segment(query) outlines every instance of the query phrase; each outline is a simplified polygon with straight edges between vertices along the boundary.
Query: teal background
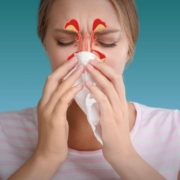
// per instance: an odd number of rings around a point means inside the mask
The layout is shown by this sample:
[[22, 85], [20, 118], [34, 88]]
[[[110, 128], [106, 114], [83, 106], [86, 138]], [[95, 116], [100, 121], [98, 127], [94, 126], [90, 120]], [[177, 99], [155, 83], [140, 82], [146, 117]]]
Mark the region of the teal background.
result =
[[[134, 59], [132, 63], [125, 72], [124, 76], [127, 98], [128, 100], [138, 102], [150, 106], [176, 109], [180, 109], [180, 9], [180, 0], [136, 0], [140, 23], [140, 32]], [[40, 41], [37, 36], [36, 30], [37, 20], [37, 12], [39, 1], [37, 0], [26, 1], [22, 0], [0, 0], [0, 112], [5, 111], [22, 109], [28, 107], [35, 107], [40, 98], [46, 78], [51, 72], [50, 65]]]

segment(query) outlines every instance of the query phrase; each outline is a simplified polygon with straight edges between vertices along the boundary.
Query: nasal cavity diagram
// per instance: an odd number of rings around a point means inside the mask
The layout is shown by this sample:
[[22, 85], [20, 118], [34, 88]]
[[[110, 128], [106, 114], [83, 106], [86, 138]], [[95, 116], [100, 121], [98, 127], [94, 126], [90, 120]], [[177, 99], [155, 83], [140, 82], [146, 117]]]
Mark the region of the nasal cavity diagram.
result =
[[83, 40], [81, 35], [79, 25], [77, 21], [78, 20], [72, 19], [64, 25], [64, 29], [70, 31], [75, 31], [73, 32], [77, 33], [77, 37], [75, 38], [76, 44], [74, 45], [75, 49], [77, 47], [79, 47], [78, 51], [77, 51], [73, 53], [69, 56], [68, 56], [67, 60], [70, 60], [73, 56], [74, 58], [74, 54], [80, 52], [84, 50], [87, 51], [89, 51], [95, 54], [99, 57], [100, 60], [104, 62], [106, 58], [106, 56], [102, 53], [92, 48], [94, 42], [95, 47], [99, 45], [95, 42], [97, 40], [97, 36], [96, 38], [95, 33], [98, 31], [100, 31], [106, 28], [106, 23], [102, 21], [99, 19], [94, 20], [92, 27], [92, 32], [90, 42], [90, 50], [88, 47], [88, 33], [85, 33], [84, 45], [83, 42]]

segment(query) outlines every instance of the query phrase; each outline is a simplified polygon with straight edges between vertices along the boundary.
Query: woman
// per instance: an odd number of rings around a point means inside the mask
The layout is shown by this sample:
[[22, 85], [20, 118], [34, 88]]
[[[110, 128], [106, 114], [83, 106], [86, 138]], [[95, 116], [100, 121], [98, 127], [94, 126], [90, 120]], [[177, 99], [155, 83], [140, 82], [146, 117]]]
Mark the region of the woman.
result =
[[[138, 23], [136, 11], [133, 0], [128, 0], [124, 1], [118, 0], [107, 1], [59, 0], [54, 1], [50, 0], [41, 0], [39, 11], [38, 32], [50, 61], [53, 73], [47, 77], [42, 97], [38, 104], [37, 109], [25, 109], [21, 111], [7, 112], [0, 115], [0, 122], [1, 128], [0, 135], [2, 142], [0, 158], [3, 162], [0, 169], [0, 178], [13, 180], [18, 179], [44, 179], [118, 179], [136, 180], [144, 179], [149, 180], [177, 179], [180, 168], [180, 157], [179, 153], [180, 145], [179, 141], [180, 137], [179, 131], [180, 123], [180, 111], [148, 107], [137, 103], [127, 102], [125, 92], [122, 75], [126, 65], [132, 59], [133, 51], [138, 35]], [[83, 111], [79, 107], [73, 100], [76, 94], [82, 90], [86, 86], [99, 104], [100, 123], [102, 132], [103, 145], [97, 141]], [[99, 56], [99, 59], [90, 62], [85, 66], [82, 65], [66, 79], [63, 79], [73, 67], [75, 67], [78, 61], [74, 56], [74, 52], [80, 52], [83, 51], [90, 51]], [[85, 70], [93, 77], [98, 86], [95, 86], [87, 82], [74, 87], [73, 85]], [[23, 131], [17, 131], [16, 125], [23, 127]], [[11, 141], [12, 136], [17, 137], [18, 142]], [[32, 128], [38, 127], [38, 131]]]

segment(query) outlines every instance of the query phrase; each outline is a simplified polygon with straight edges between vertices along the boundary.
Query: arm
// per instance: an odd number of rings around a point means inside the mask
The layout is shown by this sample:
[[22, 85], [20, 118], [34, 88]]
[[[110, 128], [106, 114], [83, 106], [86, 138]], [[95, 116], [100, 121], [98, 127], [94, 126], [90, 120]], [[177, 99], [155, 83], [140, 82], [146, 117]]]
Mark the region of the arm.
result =
[[[63, 79], [68, 73], [78, 62], [77, 58], [73, 58], [72, 60], [66, 61], [60, 66], [50, 75], [47, 78], [45, 86], [44, 85], [43, 95], [37, 106], [38, 124], [38, 143], [34, 155], [16, 172], [8, 179], [11, 180], [48, 180], [52, 178], [52, 177], [59, 167], [65, 160], [67, 156], [68, 152], [67, 141], [68, 137], [69, 129], [68, 123], [66, 117], [67, 110], [71, 102], [77, 93], [83, 88], [83, 84], [80, 86], [72, 86], [82, 74], [84, 69], [84, 67], [73, 72], [67, 79], [63, 81]], [[65, 83], [60, 83], [61, 80]]]
[[128, 156], [122, 156], [125, 158], [119, 157], [119, 161], [116, 156], [116, 160], [111, 161], [111, 163], [110, 163], [114, 169], [120, 176], [123, 180], [166, 180], [161, 174], [154, 169], [146, 162], [135, 152], [135, 153]]
[[132, 112], [128, 105], [126, 98], [125, 88], [122, 74], [121, 74], [105, 63], [100, 62], [95, 60], [88, 63], [91, 63], [86, 66], [87, 70], [92, 76], [99, 86], [99, 87], [93, 85], [87, 82], [86, 86], [92, 94], [98, 103], [99, 107], [100, 117], [100, 123], [102, 131], [103, 149], [102, 147], [104, 157], [108, 161], [123, 180], [165, 180], [165, 178], [142, 159], [135, 150], [131, 141], [130, 134], [130, 121], [131, 123], [130, 115]]
[[19, 179], [28, 180], [42, 180], [40, 179], [46, 180], [50, 180], [57, 170], [60, 165], [60, 164], [55, 161], [51, 159], [47, 160], [44, 158], [37, 156], [34, 155], [19, 169], [10, 177], [9, 178], [8, 180], [21, 180]]

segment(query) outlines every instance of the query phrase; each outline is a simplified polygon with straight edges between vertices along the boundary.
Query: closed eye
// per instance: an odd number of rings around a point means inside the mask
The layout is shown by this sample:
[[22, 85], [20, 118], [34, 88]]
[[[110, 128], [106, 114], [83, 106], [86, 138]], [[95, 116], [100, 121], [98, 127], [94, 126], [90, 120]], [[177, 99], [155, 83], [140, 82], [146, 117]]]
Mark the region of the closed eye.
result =
[[[108, 44], [98, 41], [97, 41], [101, 46], [109, 48], [117, 46], [117, 44], [115, 43]], [[57, 41], [57, 44], [60, 46], [68, 46], [72, 45], [77, 41], [73, 41], [66, 43], [62, 43], [64, 42]]]
[[72, 42], [65, 43], [58, 41], [57, 40], [57, 44], [61, 46], [68, 46], [74, 44], [75, 41], [70, 41]]
[[115, 43], [108, 44], [98, 41], [99, 44], [104, 47], [108, 47], [108, 48], [117, 46], [117, 44]]

